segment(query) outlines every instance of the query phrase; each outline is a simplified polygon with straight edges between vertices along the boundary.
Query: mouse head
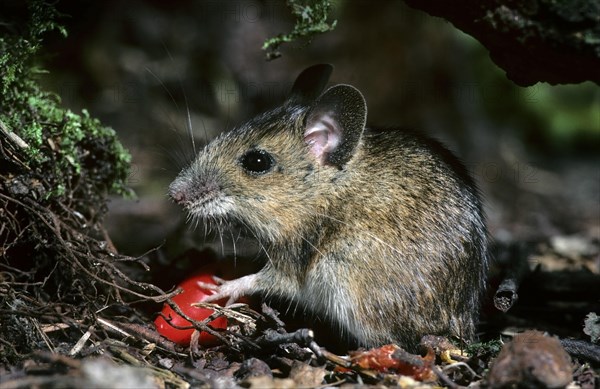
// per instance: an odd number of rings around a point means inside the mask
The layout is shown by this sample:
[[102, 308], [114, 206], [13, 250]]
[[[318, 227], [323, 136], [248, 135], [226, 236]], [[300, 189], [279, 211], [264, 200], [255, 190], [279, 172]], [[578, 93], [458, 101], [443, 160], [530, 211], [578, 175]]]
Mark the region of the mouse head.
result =
[[184, 206], [192, 217], [218, 221], [235, 222], [246, 227], [259, 237], [273, 243], [290, 239], [306, 228], [315, 227], [319, 214], [326, 212], [327, 205], [335, 196], [336, 189], [331, 179], [347, 172], [348, 165], [360, 147], [366, 120], [366, 103], [361, 93], [354, 87], [347, 85], [336, 85], [323, 92], [332, 70], [331, 65], [315, 65], [303, 71], [294, 84], [290, 97], [282, 106], [258, 116], [241, 126], [216, 138], [202, 150], [191, 165], [182, 171], [169, 188], [169, 195], [176, 202]]

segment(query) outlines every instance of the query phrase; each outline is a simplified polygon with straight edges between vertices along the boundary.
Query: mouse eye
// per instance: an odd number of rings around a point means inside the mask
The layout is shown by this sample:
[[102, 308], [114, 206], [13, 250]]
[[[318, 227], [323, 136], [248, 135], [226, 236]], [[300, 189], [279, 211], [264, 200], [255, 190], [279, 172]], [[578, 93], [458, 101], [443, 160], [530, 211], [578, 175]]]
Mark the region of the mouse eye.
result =
[[262, 174], [266, 173], [272, 169], [275, 163], [274, 159], [270, 154], [263, 150], [258, 150], [254, 149], [247, 152], [241, 157], [239, 161], [242, 167], [248, 172], [252, 174]]

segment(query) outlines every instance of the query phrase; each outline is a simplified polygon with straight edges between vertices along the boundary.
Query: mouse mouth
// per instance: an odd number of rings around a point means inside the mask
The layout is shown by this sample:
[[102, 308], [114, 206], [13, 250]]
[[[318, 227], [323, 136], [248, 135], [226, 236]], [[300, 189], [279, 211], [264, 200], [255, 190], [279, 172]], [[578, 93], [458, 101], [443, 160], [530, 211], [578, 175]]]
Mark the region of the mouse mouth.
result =
[[219, 195], [214, 195], [212, 196], [207, 196], [195, 200], [186, 205], [185, 207], [192, 217], [205, 219], [210, 218], [225, 218], [234, 208], [234, 203], [232, 199]]

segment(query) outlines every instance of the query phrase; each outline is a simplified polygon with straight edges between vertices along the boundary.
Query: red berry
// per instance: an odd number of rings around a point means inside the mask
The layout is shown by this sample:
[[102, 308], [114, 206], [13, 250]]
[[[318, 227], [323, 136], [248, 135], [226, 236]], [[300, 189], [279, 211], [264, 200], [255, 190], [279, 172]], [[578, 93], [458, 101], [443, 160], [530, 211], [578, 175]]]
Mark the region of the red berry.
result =
[[[178, 286], [184, 291], [172, 298], [173, 302], [177, 304], [183, 313], [197, 321], [203, 320], [213, 314], [214, 310], [196, 307], [190, 305], [203, 301], [206, 297], [215, 293], [215, 291], [202, 288], [197, 283], [215, 284], [212, 275], [206, 270], [181, 282]], [[181, 330], [173, 327], [170, 323], [182, 327], [192, 325], [189, 321], [185, 319], [175, 312], [168, 304], [164, 304], [162, 311], [162, 316], [159, 315], [154, 322], [158, 332], [163, 336], [176, 343], [182, 345], [189, 345], [194, 329]], [[202, 345], [210, 345], [218, 343], [218, 339], [214, 336], [202, 330], [199, 337], [199, 343]], [[221, 328], [223, 329], [227, 327], [227, 319], [222, 316], [208, 323], [214, 328]], [[220, 305], [224, 305], [226, 300], [220, 300], [215, 303]], [[171, 320], [166, 321], [163, 316]]]

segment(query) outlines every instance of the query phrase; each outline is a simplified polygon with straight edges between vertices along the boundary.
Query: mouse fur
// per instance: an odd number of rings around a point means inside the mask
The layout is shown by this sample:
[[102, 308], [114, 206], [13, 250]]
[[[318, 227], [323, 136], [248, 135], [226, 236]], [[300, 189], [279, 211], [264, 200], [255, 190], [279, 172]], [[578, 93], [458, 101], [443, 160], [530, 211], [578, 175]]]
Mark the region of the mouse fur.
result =
[[368, 348], [394, 342], [412, 350], [423, 335], [432, 334], [473, 338], [488, 268], [487, 231], [477, 188], [462, 163], [440, 143], [417, 133], [403, 130], [380, 131], [366, 128], [367, 106], [363, 95], [351, 85], [336, 85], [323, 92], [332, 69], [331, 65], [315, 65], [301, 73], [285, 103], [218, 137], [207, 145], [170, 185], [169, 194], [174, 201], [182, 205], [192, 218], [217, 225], [232, 224], [242, 226], [261, 245], [266, 263], [259, 272], [223, 283], [212, 300], [252, 294], [283, 299], [333, 323], [342, 336]]

